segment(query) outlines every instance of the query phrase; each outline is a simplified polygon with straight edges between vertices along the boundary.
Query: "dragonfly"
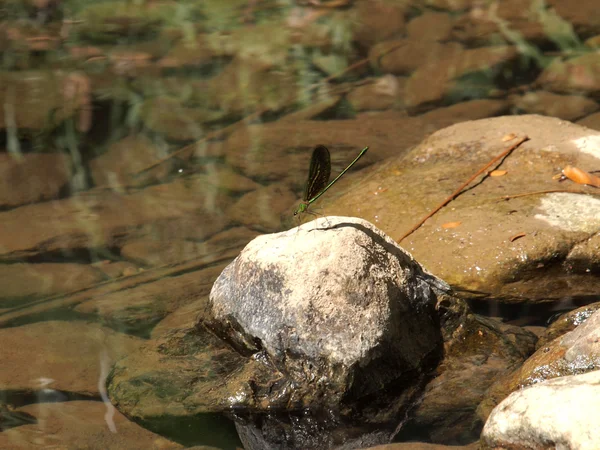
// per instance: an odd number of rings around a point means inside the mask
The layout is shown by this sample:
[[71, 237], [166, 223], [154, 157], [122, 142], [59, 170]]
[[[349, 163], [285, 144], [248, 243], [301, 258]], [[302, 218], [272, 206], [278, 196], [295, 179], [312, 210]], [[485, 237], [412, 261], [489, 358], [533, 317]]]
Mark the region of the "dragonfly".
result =
[[294, 216], [306, 212], [310, 205], [318, 199], [342, 177], [367, 151], [370, 147], [363, 148], [356, 158], [334, 179], [329, 183], [329, 179], [331, 172], [331, 164], [329, 151], [324, 145], [318, 145], [313, 151], [310, 164], [308, 179], [305, 188], [303, 199], [294, 212]]

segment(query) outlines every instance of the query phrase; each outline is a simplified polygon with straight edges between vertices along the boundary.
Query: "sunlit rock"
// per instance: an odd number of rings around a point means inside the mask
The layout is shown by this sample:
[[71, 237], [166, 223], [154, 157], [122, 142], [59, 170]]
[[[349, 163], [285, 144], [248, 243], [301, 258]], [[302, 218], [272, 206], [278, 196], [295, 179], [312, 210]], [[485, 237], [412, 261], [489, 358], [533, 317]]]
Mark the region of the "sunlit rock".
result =
[[478, 414], [482, 420], [486, 420], [493, 408], [514, 391], [552, 379], [570, 376], [600, 370], [600, 312], [596, 311], [573, 330], [540, 347], [523, 365], [506, 377], [501, 379], [490, 388], [484, 400], [478, 408]]
[[427, 366], [441, 349], [441, 335], [433, 312], [438, 296], [448, 293], [446, 285], [423, 270], [417, 262], [380, 231], [367, 222], [351, 218], [327, 217], [287, 232], [260, 237], [251, 242], [217, 280], [212, 288], [210, 306], [214, 319], [206, 322], [209, 327], [243, 354], [260, 354], [288, 376], [295, 386], [289, 405], [308, 406], [339, 405], [340, 400], [355, 401], [375, 395], [383, 389], [402, 385], [409, 391], [416, 388]]
[[600, 308], [600, 302], [596, 302], [591, 304], [572, 310], [557, 317], [555, 319], [545, 330], [536, 344], [536, 349], [538, 349], [549, 344], [555, 339], [575, 329], [575, 328], [583, 323]]
[[600, 402], [600, 371], [596, 370], [586, 374], [561, 377], [531, 386], [513, 393], [493, 410], [483, 430], [482, 437], [483, 448], [520, 448], [537, 449], [558, 448], [581, 449], [600, 449], [600, 435], [598, 431], [598, 406]]
[[[334, 198], [324, 196], [320, 203], [324, 214], [335, 215], [348, 211], [374, 223], [395, 239], [399, 239], [473, 175], [514, 143], [510, 136], [528, 136], [529, 140], [518, 147], [496, 167], [507, 172], [501, 177], [481, 176], [415, 231], [400, 242], [424, 267], [447, 282], [462, 295], [492, 306], [490, 302], [543, 304], [557, 308], [567, 299], [597, 301], [600, 269], [598, 231], [600, 227], [600, 200], [597, 196], [597, 188], [579, 185], [569, 180], [562, 182], [552, 178], [568, 164], [592, 172], [600, 160], [600, 133], [559, 119], [533, 115], [500, 117], [461, 123], [436, 132], [404, 155], [389, 159]], [[459, 226], [450, 229], [444, 224], [460, 221]], [[380, 149], [372, 145], [368, 155], [376, 154]]]

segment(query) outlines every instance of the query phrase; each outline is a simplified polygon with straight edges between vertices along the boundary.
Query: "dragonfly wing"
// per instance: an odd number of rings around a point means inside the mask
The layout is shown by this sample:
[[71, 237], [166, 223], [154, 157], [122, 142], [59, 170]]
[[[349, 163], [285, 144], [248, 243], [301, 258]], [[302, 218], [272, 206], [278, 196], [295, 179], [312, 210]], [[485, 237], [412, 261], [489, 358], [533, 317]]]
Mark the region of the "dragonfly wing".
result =
[[327, 185], [329, 181], [331, 170], [330, 154], [327, 148], [322, 145], [318, 145], [313, 151], [310, 164], [309, 175], [305, 189], [304, 196], [304, 201], [309, 201], [320, 193]]

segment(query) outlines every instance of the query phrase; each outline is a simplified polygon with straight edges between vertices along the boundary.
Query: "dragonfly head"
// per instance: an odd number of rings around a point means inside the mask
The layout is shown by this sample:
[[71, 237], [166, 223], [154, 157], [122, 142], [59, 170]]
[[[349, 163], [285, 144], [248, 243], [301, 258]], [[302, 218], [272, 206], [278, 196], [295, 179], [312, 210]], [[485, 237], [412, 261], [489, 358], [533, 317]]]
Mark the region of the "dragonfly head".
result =
[[305, 202], [301, 202], [298, 206], [294, 212], [294, 216], [295, 216], [304, 212], [305, 212], [308, 207], [308, 203]]

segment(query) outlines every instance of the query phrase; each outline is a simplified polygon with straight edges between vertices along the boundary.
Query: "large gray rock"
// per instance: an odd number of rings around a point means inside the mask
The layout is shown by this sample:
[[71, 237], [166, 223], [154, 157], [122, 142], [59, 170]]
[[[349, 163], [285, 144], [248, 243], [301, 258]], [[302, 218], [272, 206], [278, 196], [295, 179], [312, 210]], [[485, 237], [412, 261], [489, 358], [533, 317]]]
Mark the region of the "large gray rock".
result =
[[[179, 309], [156, 326], [149, 341], [140, 350], [125, 357], [114, 366], [107, 388], [112, 403], [125, 415], [152, 428], [206, 416], [216, 412], [235, 412], [236, 428], [246, 449], [318, 448], [361, 448], [386, 442], [396, 432], [407, 441], [426, 434], [433, 441], [469, 442], [478, 439], [482, 425], [474, 413], [489, 385], [522, 362], [534, 349], [535, 337], [520, 329], [474, 315], [462, 300], [447, 294], [446, 284], [426, 273], [411, 257], [371, 225], [358, 219], [329, 217], [283, 233], [256, 238], [223, 273], [213, 290], [212, 302], [206, 297]], [[175, 289], [189, 299], [190, 287], [199, 292], [193, 280], [198, 271], [172, 278], [174, 287], [184, 279], [193, 284]], [[113, 297], [109, 294], [93, 304], [100, 305]], [[223, 340], [206, 329], [209, 325]]]
[[419, 386], [428, 363], [441, 350], [442, 338], [434, 311], [438, 296], [449, 292], [446, 284], [428, 273], [406, 252], [376, 227], [360, 218], [330, 217], [316, 220], [290, 231], [255, 238], [222, 273], [213, 286], [210, 297], [210, 307], [213, 319], [206, 322], [209, 327], [243, 354], [262, 354], [295, 383], [294, 397], [303, 406], [325, 402], [336, 405], [340, 400], [357, 400], [403, 381], [407, 393]]
[[484, 448], [521, 448], [536, 449], [561, 448], [591, 450], [600, 448], [600, 428], [598, 422], [598, 405], [600, 405], [600, 371], [597, 370], [586, 374], [556, 378], [513, 393], [493, 410], [483, 430], [482, 441]]

